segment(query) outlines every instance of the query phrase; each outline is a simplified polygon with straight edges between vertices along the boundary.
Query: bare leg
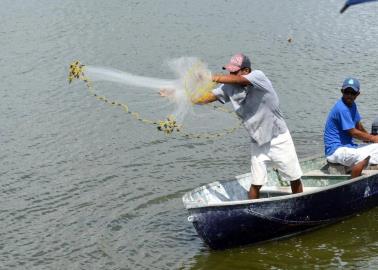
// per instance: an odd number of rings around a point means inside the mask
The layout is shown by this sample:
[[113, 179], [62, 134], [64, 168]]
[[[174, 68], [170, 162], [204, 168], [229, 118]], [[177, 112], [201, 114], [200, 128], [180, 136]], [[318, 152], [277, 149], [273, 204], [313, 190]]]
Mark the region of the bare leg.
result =
[[263, 186], [259, 185], [251, 185], [250, 189], [248, 193], [248, 198], [251, 199], [258, 199], [260, 194], [260, 192], [259, 192], [261, 187]]
[[354, 178], [360, 176], [363, 169], [367, 166], [369, 162], [370, 156], [356, 164], [352, 167], [351, 174], [351, 178]]
[[303, 192], [303, 186], [301, 180], [302, 179], [296, 179], [298, 180], [290, 181], [290, 182], [292, 193], [299, 193]]

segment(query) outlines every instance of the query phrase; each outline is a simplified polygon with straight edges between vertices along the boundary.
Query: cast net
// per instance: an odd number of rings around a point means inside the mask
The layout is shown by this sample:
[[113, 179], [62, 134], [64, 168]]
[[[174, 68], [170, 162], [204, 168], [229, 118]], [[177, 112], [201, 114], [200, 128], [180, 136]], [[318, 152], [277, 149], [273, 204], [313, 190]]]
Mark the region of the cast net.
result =
[[[158, 129], [170, 133], [176, 130], [178, 131], [182, 129], [182, 125], [188, 114], [193, 114], [193, 105], [192, 100], [195, 99], [212, 90], [217, 85], [211, 81], [211, 72], [208, 68], [207, 64], [195, 57], [183, 57], [168, 61], [168, 66], [177, 77], [174, 79], [163, 79], [137, 75], [127, 72], [111, 68], [88, 65], [83, 65], [77, 61], [73, 62], [70, 67], [69, 79], [70, 83], [74, 79], [80, 79], [86, 82], [89, 91], [98, 99], [113, 105], [117, 105], [122, 107], [135, 118], [143, 122], [157, 125]], [[165, 116], [159, 115], [162, 112], [157, 112], [153, 114], [158, 116], [167, 120], [150, 120], [144, 117], [141, 113], [130, 110], [130, 106], [124, 102], [112, 101], [108, 98], [100, 95], [94, 92], [94, 88], [98, 89], [98, 81], [122, 84], [143, 89], [149, 89], [155, 91], [157, 95], [161, 92], [165, 93], [166, 97], [164, 100], [169, 103], [172, 111]], [[139, 99], [148, 99], [148, 92], [142, 91], [143, 95]], [[229, 133], [230, 129], [228, 128], [216, 133]], [[220, 111], [230, 112], [219, 107], [212, 106]], [[106, 94], [111, 97], [111, 92]], [[166, 109], [158, 111], [167, 111]]]

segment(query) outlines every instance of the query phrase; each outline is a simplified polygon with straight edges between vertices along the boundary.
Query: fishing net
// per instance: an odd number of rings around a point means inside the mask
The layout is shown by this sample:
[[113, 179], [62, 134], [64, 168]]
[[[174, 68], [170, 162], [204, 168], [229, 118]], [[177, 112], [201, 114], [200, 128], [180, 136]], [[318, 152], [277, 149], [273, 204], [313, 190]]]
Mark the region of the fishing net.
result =
[[[96, 98], [112, 105], [117, 105], [122, 107], [135, 118], [143, 122], [157, 125], [158, 129], [170, 133], [175, 130], [179, 131], [186, 116], [189, 112], [193, 112], [193, 100], [212, 90], [216, 85], [212, 80], [211, 72], [208, 68], [206, 63], [195, 57], [183, 57], [168, 61], [168, 66], [177, 77], [174, 79], [164, 79], [141, 76], [115, 69], [89, 65], [85, 66], [81, 64], [77, 61], [71, 64], [69, 78], [70, 83], [74, 79], [80, 79], [86, 82], [89, 90]], [[173, 111], [169, 113], [165, 120], [154, 121], [146, 119], [137, 112], [130, 110], [128, 105], [123, 102], [112, 101], [105, 97], [94, 93], [94, 86], [98, 81], [113, 82], [142, 88], [155, 90], [156, 92], [163, 91], [167, 94], [167, 101], [173, 104]]]

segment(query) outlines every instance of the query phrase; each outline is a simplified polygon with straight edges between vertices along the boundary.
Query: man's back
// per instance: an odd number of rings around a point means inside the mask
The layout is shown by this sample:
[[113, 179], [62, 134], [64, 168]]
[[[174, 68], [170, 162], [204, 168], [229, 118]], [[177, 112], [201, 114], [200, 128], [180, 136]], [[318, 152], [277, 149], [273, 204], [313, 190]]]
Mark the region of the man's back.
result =
[[251, 83], [249, 86], [244, 86], [225, 84], [214, 90], [214, 92], [220, 101], [224, 103], [230, 101], [239, 117], [243, 120], [244, 125], [253, 140], [260, 145], [270, 142], [272, 138], [284, 133], [288, 130], [279, 107], [279, 99], [270, 81], [261, 70], [253, 70], [252, 72], [246, 75], [242, 75]]

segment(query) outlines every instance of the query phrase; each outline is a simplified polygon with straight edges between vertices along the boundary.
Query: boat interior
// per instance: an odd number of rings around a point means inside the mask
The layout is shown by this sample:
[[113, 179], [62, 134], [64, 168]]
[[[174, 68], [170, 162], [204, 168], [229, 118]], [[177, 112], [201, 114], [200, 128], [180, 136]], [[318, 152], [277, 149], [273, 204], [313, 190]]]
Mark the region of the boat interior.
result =
[[[234, 179], [217, 181], [197, 188], [187, 193], [183, 197], [183, 201], [186, 207], [203, 206], [225, 202], [248, 200], [247, 193], [251, 184], [252, 178], [251, 173], [246, 173], [235, 177]], [[339, 183], [350, 179], [350, 170], [349, 168], [339, 164], [328, 163], [324, 157], [311, 158], [301, 161], [301, 165], [303, 173], [302, 180], [304, 192], [308, 192], [321, 189], [325, 187]], [[260, 198], [268, 198], [292, 194], [289, 182], [283, 181], [278, 171], [271, 168], [268, 172], [268, 183], [261, 188], [260, 193]], [[374, 174], [378, 174], [378, 165], [370, 165], [362, 171], [362, 176]]]

